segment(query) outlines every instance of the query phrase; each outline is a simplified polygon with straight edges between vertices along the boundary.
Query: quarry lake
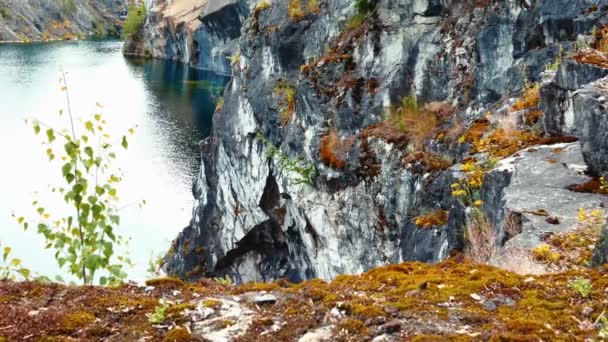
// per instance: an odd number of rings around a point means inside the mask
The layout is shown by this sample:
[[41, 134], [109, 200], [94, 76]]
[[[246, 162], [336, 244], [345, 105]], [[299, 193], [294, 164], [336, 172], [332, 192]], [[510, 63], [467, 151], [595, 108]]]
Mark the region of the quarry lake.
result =
[[[128, 151], [122, 151], [115, 165], [122, 169], [124, 180], [119, 188], [121, 222], [118, 231], [130, 240], [129, 253], [135, 265], [128, 271], [129, 279], [139, 281], [144, 280], [151, 255], [157, 255], [168, 250], [171, 240], [189, 223], [192, 200], [191, 189], [192, 180], [199, 167], [198, 142], [209, 134], [216, 101], [222, 93], [227, 77], [192, 69], [178, 63], [124, 59], [121, 53], [122, 41], [82, 41], [41, 44], [0, 45], [0, 143], [2, 154], [2, 166], [0, 170], [0, 243], [13, 247], [13, 256], [21, 259], [31, 270], [50, 277], [67, 274], [59, 271], [51, 250], [44, 250], [44, 240], [31, 229], [25, 232], [11, 214], [31, 216], [33, 198], [40, 198], [50, 213], [61, 198], [51, 193], [50, 188], [61, 183], [61, 163], [48, 161], [41, 139], [24, 120], [35, 118], [49, 125], [64, 128], [69, 124], [66, 117], [58, 115], [59, 109], [66, 109], [65, 94], [61, 91], [60, 78], [62, 70], [66, 73], [72, 111], [77, 119], [101, 112], [108, 122], [109, 134], [120, 136], [130, 128], [135, 127], [135, 134], [130, 138]], [[137, 204], [143, 200], [148, 204], [140, 208]]]

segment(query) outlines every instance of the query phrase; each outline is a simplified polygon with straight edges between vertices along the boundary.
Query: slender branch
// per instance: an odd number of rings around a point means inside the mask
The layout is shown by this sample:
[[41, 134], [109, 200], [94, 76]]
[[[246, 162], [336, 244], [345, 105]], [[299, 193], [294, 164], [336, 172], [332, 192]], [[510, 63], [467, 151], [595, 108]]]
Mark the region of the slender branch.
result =
[[[64, 86], [64, 90], [66, 95], [67, 107], [71, 125], [72, 135], [73, 139], [76, 140], [76, 136], [73, 117], [71, 110], [71, 106], [68, 89], [66, 74], [64, 70], [62, 73]], [[81, 253], [83, 253], [85, 249], [84, 235], [83, 230], [82, 224], [80, 218], [81, 215], [80, 210], [80, 203], [76, 203], [76, 208], [79, 234], [81, 246]], [[78, 183], [80, 182], [80, 178], [78, 175], [78, 169], [79, 153], [76, 154], [74, 169], [74, 175]], [[86, 286], [87, 282], [87, 278], [86, 271], [84, 254], [80, 254], [83, 258], [82, 270], [83, 282]]]

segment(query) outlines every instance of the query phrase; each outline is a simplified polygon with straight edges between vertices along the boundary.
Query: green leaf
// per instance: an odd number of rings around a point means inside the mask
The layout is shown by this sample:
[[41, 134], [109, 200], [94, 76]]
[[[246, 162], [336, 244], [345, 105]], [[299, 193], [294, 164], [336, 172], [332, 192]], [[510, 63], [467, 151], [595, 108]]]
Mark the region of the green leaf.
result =
[[6, 261], [6, 258], [7, 260], [9, 254], [10, 254], [12, 250], [11, 247], [7, 247], [9, 246], [5, 247], [4, 246], [3, 260]]
[[62, 166], [62, 172], [63, 176], [67, 178], [67, 174], [69, 174], [72, 170], [72, 165], [71, 163], [67, 163]]
[[89, 158], [93, 158], [93, 150], [90, 146], [86, 146], [88, 147], [85, 147], [84, 151], [87, 156], [89, 156]]
[[128, 147], [127, 137], [123, 135], [121, 145], [124, 149], [127, 149]]
[[105, 193], [105, 189], [103, 187], [97, 186], [96, 187], [96, 191], [97, 195], [101, 196], [102, 195]]
[[38, 122], [36, 121], [32, 124], [35, 134], [39, 134], [40, 132], [40, 126]]
[[46, 133], [49, 143], [53, 142], [55, 140], [55, 136], [54, 131], [53, 129], [47, 129]]
[[74, 153], [78, 146], [72, 141], [68, 141], [64, 146], [64, 148], [67, 154], [71, 157], [72, 157]]
[[86, 130], [91, 131], [89, 132], [94, 132], [94, 124], [90, 121], [86, 121], [85, 124]]
[[23, 268], [22, 268], [17, 271], [17, 272], [25, 278], [28, 279], [30, 276], [30, 270]]

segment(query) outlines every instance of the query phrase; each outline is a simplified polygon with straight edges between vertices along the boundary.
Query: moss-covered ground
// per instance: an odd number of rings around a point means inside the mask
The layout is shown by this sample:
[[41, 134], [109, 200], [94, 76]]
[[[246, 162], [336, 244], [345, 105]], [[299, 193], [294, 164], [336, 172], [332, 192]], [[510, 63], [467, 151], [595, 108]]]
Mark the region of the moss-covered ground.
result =
[[[219, 304], [209, 298], [243, 298], [263, 290], [272, 293], [279, 299], [274, 304], [258, 305], [250, 301], [241, 301], [257, 314], [247, 333], [238, 339], [244, 341], [291, 341], [308, 332], [325, 325], [331, 326], [335, 340], [366, 340], [387, 333], [397, 340], [427, 341], [444, 340], [542, 341], [598, 339], [608, 304], [608, 268], [588, 269], [538, 276], [519, 275], [488, 266], [473, 264], [458, 255], [440, 264], [406, 263], [377, 268], [357, 276], [343, 275], [330, 282], [311, 280], [295, 285], [284, 281], [268, 284], [222, 285], [210, 280], [187, 284], [168, 278], [150, 282], [154, 289], [130, 284], [112, 288], [68, 286], [33, 282], [0, 281], [0, 339], [9, 341], [32, 340], [146, 340], [189, 340], [192, 321], [184, 313], [194, 308], [198, 303], [207, 308], [217, 309]], [[171, 303], [161, 324], [151, 324], [147, 316], [155, 311], [162, 297]], [[592, 285], [591, 294], [585, 297], [570, 285], [574, 279], [587, 279]]]

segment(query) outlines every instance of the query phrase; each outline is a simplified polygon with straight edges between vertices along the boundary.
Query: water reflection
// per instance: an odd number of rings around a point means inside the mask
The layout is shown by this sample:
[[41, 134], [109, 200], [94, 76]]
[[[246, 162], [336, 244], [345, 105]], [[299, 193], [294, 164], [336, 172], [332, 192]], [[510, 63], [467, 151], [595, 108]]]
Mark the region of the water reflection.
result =
[[[29, 210], [31, 193], [57, 183], [57, 175], [51, 170], [41, 147], [29, 128], [23, 123], [23, 119], [33, 116], [47, 120], [55, 119], [57, 110], [64, 107], [64, 99], [58, 87], [59, 71], [67, 71], [73, 110], [77, 115], [92, 114], [98, 101], [104, 105], [104, 114], [112, 125], [112, 133], [119, 134], [134, 126], [138, 127], [126, 157], [118, 161], [125, 174], [125, 181], [121, 186], [122, 200], [128, 205], [121, 213], [121, 232], [131, 238], [131, 256], [137, 266], [130, 273], [130, 278], [140, 280], [144, 278], [148, 260], [152, 252], [166, 251], [170, 241], [190, 219], [191, 201], [190, 189], [192, 178], [198, 169], [198, 141], [209, 134], [215, 103], [228, 79], [209, 72], [194, 70], [180, 64], [160, 61], [126, 60], [121, 56], [121, 41], [88, 41], [45, 44], [11, 45], [0, 45], [0, 145], [8, 163], [0, 169], [0, 241], [13, 246], [15, 255], [34, 270], [51, 276], [57, 273], [51, 253], [42, 249], [43, 243], [33, 232], [23, 233], [9, 215], [14, 211], [21, 212]], [[143, 209], [130, 205], [144, 198], [149, 203]]]

